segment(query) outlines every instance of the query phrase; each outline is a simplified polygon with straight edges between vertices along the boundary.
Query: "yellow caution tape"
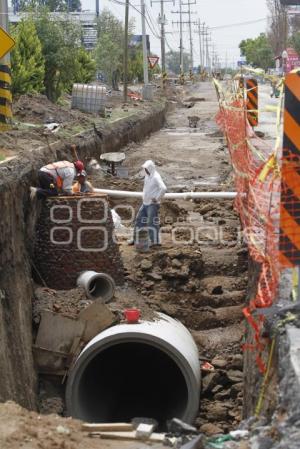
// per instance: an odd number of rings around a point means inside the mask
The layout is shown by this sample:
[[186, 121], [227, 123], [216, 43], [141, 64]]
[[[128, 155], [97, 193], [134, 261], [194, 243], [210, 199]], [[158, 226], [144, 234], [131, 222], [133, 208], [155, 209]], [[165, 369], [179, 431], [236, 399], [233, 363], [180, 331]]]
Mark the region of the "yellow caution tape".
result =
[[278, 169], [278, 166], [276, 158], [274, 154], [272, 154], [268, 160], [264, 165], [260, 173], [259, 178], [258, 176], [259, 181], [264, 182], [271, 170], [275, 170], [274, 171]]
[[275, 345], [275, 337], [273, 337], [272, 341], [269, 355], [267, 368], [263, 381], [258, 401], [255, 410], [255, 415], [257, 418], [260, 414], [262, 410], [263, 402], [264, 401], [267, 384], [269, 380], [270, 371], [274, 353]]

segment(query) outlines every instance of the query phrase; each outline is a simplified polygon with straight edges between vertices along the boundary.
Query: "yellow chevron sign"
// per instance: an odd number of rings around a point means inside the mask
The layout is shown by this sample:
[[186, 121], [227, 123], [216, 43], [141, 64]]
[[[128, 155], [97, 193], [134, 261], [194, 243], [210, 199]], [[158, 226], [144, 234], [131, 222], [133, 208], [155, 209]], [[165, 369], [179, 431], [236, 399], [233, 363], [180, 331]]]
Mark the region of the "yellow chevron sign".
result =
[[2, 28], [0, 26], [0, 59], [2, 58], [14, 47], [15, 43], [14, 39]]

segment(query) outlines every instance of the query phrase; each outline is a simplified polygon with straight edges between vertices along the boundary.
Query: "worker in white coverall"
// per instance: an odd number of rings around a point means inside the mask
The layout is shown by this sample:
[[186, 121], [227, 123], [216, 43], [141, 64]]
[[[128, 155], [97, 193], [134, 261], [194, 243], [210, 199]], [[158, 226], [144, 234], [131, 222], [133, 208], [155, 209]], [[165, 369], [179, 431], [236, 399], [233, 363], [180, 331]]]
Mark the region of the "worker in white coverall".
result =
[[147, 227], [150, 242], [150, 246], [159, 245], [160, 243], [159, 233], [160, 225], [159, 213], [160, 209], [160, 202], [167, 190], [166, 185], [165, 185], [152, 160], [147, 160], [142, 166], [144, 174], [143, 203], [140, 208], [136, 217], [133, 240], [129, 241], [129, 244], [134, 244], [137, 239], [139, 229]]

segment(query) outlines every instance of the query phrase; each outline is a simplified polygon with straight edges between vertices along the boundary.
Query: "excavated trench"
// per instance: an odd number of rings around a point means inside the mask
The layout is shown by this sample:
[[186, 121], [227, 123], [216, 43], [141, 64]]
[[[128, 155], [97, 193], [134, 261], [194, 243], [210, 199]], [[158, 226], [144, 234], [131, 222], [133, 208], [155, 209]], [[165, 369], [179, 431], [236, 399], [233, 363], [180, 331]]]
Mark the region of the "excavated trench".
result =
[[[204, 361], [213, 364], [213, 371], [202, 370], [202, 386], [200, 408], [195, 421], [198, 428], [205, 433], [227, 432], [240, 422], [243, 397], [243, 361], [241, 346], [244, 330], [242, 307], [246, 300], [247, 278], [247, 252], [240, 238], [239, 220], [234, 211], [232, 200], [171, 200], [162, 204], [162, 246], [148, 253], [138, 253], [126, 243], [128, 233], [117, 232], [126, 278], [124, 292], [118, 290], [115, 299], [109, 306], [119, 316], [123, 308], [136, 307], [141, 309], [143, 318], [147, 319], [154, 312], [162, 312], [181, 321], [193, 335], [200, 354], [199, 367]], [[187, 402], [187, 385], [176, 363], [156, 348], [135, 342], [121, 344], [102, 352], [91, 360], [79, 382], [77, 392], [83, 418], [88, 420], [125, 421], [137, 415], [148, 416], [163, 421], [173, 414], [182, 415]], [[188, 111], [182, 108], [168, 115], [166, 127], [142, 143], [123, 142], [120, 136], [115, 147], [109, 143], [107, 149], [103, 145], [95, 151], [92, 142], [79, 146], [80, 155], [87, 154], [86, 161], [98, 152], [118, 150], [124, 143], [130, 179], [112, 179], [94, 171], [91, 178], [96, 187], [135, 190], [140, 189], [141, 181], [132, 178], [144, 160], [152, 158], [168, 185], [169, 191], [200, 190], [232, 190], [228, 157], [223, 140], [218, 133], [213, 119], [217, 106], [213, 91], [205, 87], [206, 102], [196, 104], [194, 113], [200, 116], [199, 132], [190, 132], [186, 126]], [[58, 291], [51, 296], [46, 288], [40, 287], [35, 292], [34, 308], [35, 324], [42, 308], [64, 314], [67, 308], [69, 315], [74, 316], [79, 300], [84, 301], [79, 291], [66, 291], [61, 296]], [[66, 412], [60, 378], [40, 374], [39, 409], [45, 412]], [[33, 364], [27, 342], [23, 365], [26, 369], [21, 379], [22, 384], [28, 384], [31, 393], [21, 394], [18, 384], [9, 390], [2, 387], [1, 399], [14, 399], [29, 408], [35, 407]], [[23, 331], [30, 342], [29, 301], [33, 291], [30, 276], [28, 250], [23, 244], [22, 253], [14, 264], [20, 269], [26, 267], [27, 303], [23, 305], [28, 321], [20, 328], [20, 337]], [[126, 222], [132, 209], [137, 210], [139, 202], [110, 200], [111, 207], [119, 206], [118, 212], [125, 223], [125, 232], [131, 224]], [[30, 204], [26, 198], [26, 208], [16, 208], [20, 223], [18, 231], [23, 242], [22, 223], [30, 223], [30, 230], [26, 229], [27, 235], [33, 235], [34, 216], [29, 219]], [[26, 190], [32, 178], [32, 171], [27, 171], [22, 196], [27, 198]], [[12, 384], [12, 374], [6, 370], [6, 384]], [[13, 285], [8, 285], [12, 295], [16, 294]], [[32, 374], [29, 383], [25, 372]], [[6, 198], [7, 207], [14, 207]], [[104, 404], [99, 412], [99, 400]], [[25, 345], [20, 343], [20, 354]], [[9, 336], [10, 332], [7, 327], [4, 332]], [[20, 184], [15, 183], [15, 192]], [[135, 368], [138, 360], [139, 372]], [[159, 400], [162, 407], [156, 407]]]

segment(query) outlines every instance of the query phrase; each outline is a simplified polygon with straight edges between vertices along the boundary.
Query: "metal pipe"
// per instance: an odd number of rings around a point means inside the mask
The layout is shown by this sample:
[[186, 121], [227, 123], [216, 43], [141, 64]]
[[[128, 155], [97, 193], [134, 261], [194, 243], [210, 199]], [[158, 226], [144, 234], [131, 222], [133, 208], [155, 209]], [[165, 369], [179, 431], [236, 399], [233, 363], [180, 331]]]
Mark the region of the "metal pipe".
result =
[[90, 422], [128, 422], [135, 417], [151, 417], [158, 421], [161, 429], [165, 429], [166, 421], [175, 417], [191, 423], [197, 414], [199, 406], [200, 384], [200, 367], [197, 347], [189, 331], [178, 321], [160, 313], [151, 321], [141, 321], [136, 324], [122, 324], [114, 326], [99, 334], [88, 343], [79, 356], [70, 372], [67, 383], [66, 394], [67, 411], [69, 415]]
[[83, 287], [89, 299], [102, 299], [106, 303], [110, 301], [113, 298], [115, 290], [115, 283], [111, 276], [105, 273], [98, 273], [94, 271], [83, 271], [77, 279], [77, 285]]
[[[167, 193], [164, 195], [164, 199], [232, 199], [236, 198], [237, 194], [236, 192], [185, 192], [181, 193]], [[102, 193], [112, 197], [143, 198], [143, 192], [137, 192], [116, 190], [100, 189], [94, 188], [94, 193]]]

